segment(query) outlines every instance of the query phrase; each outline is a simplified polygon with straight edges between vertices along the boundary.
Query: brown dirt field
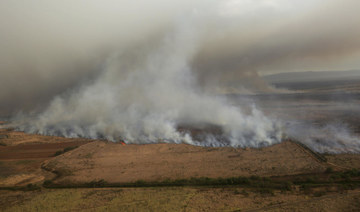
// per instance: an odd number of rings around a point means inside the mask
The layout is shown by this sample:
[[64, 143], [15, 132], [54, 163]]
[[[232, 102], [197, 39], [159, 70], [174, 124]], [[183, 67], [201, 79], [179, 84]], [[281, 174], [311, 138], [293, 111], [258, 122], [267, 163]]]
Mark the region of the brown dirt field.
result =
[[68, 175], [58, 180], [65, 181], [89, 182], [95, 180], [103, 179], [109, 182], [133, 182], [138, 180], [153, 181], [169, 179], [178, 179], [194, 177], [206, 177], [215, 178], [219, 177], [248, 176], [254, 175], [263, 176], [275, 176], [322, 172], [326, 169], [326, 165], [320, 162], [310, 154], [292, 142], [284, 142], [270, 147], [259, 149], [245, 149], [226, 147], [219, 148], [201, 147], [182, 144], [159, 144], [137, 145], [125, 145], [101, 142], [90, 143], [45, 162], [44, 167], [49, 170], [67, 173]]
[[62, 150], [67, 147], [79, 146], [90, 142], [88, 141], [81, 140], [79, 141], [74, 141], [59, 143], [49, 143], [35, 144], [31, 144], [11, 146], [0, 146], [0, 160], [29, 159], [40, 159], [44, 158], [46, 159], [54, 156], [54, 153], [57, 151]]
[[53, 136], [48, 136], [33, 134], [28, 134], [23, 132], [15, 131], [11, 129], [1, 129], [0, 127], [0, 146], [15, 146], [21, 144], [36, 144], [47, 143], [45, 144], [52, 143], [61, 143], [70, 142], [72, 141], [77, 142], [82, 141], [87, 142], [91, 141], [90, 139], [78, 138], [68, 138]]
[[28, 159], [0, 160], [0, 187], [17, 186], [22, 186], [26, 185], [30, 183], [41, 183], [46, 178], [50, 178], [55, 176], [51, 173], [46, 172], [41, 169], [41, 165], [46, 158], [38, 158], [36, 159]]
[[16, 186], [42, 182], [46, 178], [52, 178], [54, 175], [41, 169], [41, 164], [45, 161], [53, 157], [56, 152], [62, 150], [67, 147], [81, 146], [82, 145], [91, 142], [91, 140], [85, 139], [69, 139], [57, 137], [25, 134], [21, 132], [17, 132], [5, 129], [1, 129], [0, 132], [1, 137], [0, 138], [0, 155], [0, 187], [5, 186]]

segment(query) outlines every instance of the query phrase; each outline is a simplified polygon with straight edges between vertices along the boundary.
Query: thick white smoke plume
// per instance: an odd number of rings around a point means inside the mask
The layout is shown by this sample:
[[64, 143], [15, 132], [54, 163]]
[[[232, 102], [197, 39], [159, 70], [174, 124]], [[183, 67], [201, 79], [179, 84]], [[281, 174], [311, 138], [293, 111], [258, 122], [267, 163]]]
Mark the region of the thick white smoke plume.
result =
[[[133, 49], [121, 51], [113, 54], [108, 60], [101, 75], [93, 82], [66, 96], [56, 98], [45, 112], [41, 114], [34, 120], [21, 126], [20, 129], [28, 132], [35, 133], [76, 137], [104, 138], [115, 141], [121, 139], [128, 143], [181, 142], [192, 144], [217, 146], [228, 145], [239, 147], [248, 146], [258, 147], [275, 143], [280, 141], [281, 132], [277, 123], [267, 118], [259, 111], [254, 108], [247, 114], [240, 109], [229, 105], [223, 100], [206, 94], [197, 89], [196, 82], [189, 63], [197, 49], [198, 38], [202, 32], [198, 30], [198, 23], [202, 21], [205, 15], [194, 11], [177, 20], [169, 31], [153, 45], [140, 45]], [[187, 131], [180, 132], [178, 128], [182, 125], [197, 127], [204, 124], [218, 126], [222, 131], [221, 135], [208, 135], [201, 141], [195, 141]]]
[[[0, 49], [0, 114], [13, 114], [21, 110], [35, 112], [33, 116], [20, 116], [13, 118], [13, 124], [19, 129], [27, 132], [72, 137], [104, 138], [112, 141], [123, 140], [129, 143], [184, 142], [193, 144], [218, 146], [227, 145], [238, 147], [250, 146], [257, 147], [281, 142], [281, 127], [277, 120], [267, 118], [254, 106], [235, 107], [227, 103], [225, 99], [216, 96], [212, 91], [237, 91], [243, 88], [264, 91], [269, 89], [256, 72], [264, 73], [290, 70], [337, 67], [353, 67], [357, 65], [360, 46], [360, 28], [351, 28], [357, 24], [360, 16], [357, 12], [359, 1], [347, 0], [348, 5], [339, 0], [330, 0], [325, 3], [318, 0], [297, 0], [290, 3], [286, 0], [184, 0], [180, 1], [148, 0], [131, 1], [125, 0], [70, 0], [54, 1], [36, 0], [22, 1], [2, 0], [0, 4]], [[212, 132], [200, 134], [193, 131], [200, 128], [204, 132]], [[338, 10], [342, 15], [334, 15]], [[247, 82], [241, 84], [241, 78]]]

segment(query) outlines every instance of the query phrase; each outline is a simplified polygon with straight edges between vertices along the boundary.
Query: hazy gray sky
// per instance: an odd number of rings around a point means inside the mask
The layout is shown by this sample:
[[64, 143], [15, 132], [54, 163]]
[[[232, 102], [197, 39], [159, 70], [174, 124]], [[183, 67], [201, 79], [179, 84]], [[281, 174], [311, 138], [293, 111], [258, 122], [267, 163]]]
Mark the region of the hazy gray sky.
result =
[[54, 96], [86, 81], [90, 81], [101, 72], [103, 66], [111, 54], [139, 48], [150, 49], [171, 31], [174, 24], [186, 19], [187, 14], [200, 14], [203, 18], [196, 23], [197, 40], [194, 44], [194, 52], [189, 60], [196, 76], [203, 81], [223, 81], [240, 79], [248, 72], [258, 72], [262, 74], [293, 71], [360, 69], [360, 1], [356, 0], [257, 0], [225, 0], [221, 1], [189, 0], [168, 1], [164, 0], [141, 0], [137, 1], [123, 0], [66, 0], [58, 1], [36, 0], [1, 0], [0, 8], [0, 111], [10, 111], [35, 107], [46, 102]]

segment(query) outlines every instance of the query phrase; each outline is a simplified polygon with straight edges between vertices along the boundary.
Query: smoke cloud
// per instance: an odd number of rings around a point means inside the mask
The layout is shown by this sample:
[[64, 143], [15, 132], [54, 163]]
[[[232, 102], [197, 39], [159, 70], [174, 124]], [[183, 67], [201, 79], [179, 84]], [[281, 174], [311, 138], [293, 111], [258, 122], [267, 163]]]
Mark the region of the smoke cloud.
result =
[[[328, 70], [355, 69], [359, 67], [360, 45], [360, 16], [357, 10], [360, 4], [357, 0], [305, 1], [268, 0], [254, 1], [247, 0], [197, 1], [177, 1], [169, 2], [161, 0], [133, 2], [124, 0], [88, 1], [83, 0], [50, 2], [42, 0], [18, 1], [2, 0], [0, 4], [0, 25], [1, 29], [0, 46], [0, 68], [1, 72], [0, 83], [0, 115], [15, 113], [20, 110], [28, 111], [37, 108], [42, 108], [55, 96], [80, 85], [85, 81], [91, 81], [102, 72], [104, 61], [115, 51], [154, 44], [173, 28], [174, 21], [191, 13], [208, 13], [206, 20], [197, 26], [202, 33], [196, 44], [198, 48], [189, 62], [194, 74], [201, 85], [211, 91], [227, 88], [231, 90], [241, 90], [244, 86], [240, 85], [245, 72], [253, 72], [266, 73], [296, 70]], [[251, 87], [247, 90], [267, 91], [266, 85], [259, 89]]]
[[302, 122], [290, 122], [286, 124], [286, 132], [289, 137], [297, 140], [306, 145], [315, 151], [321, 153], [328, 153], [332, 154], [345, 153], [360, 153], [360, 141], [358, 137], [351, 132], [347, 126], [343, 124], [339, 123], [330, 123], [323, 126], [317, 126], [310, 123]]
[[[209, 135], [201, 145], [262, 146], [279, 142], [281, 138], [280, 122], [264, 115], [254, 106], [240, 108], [232, 106], [224, 99], [215, 96], [212, 92], [249, 90], [265, 92], [273, 89], [261, 80], [257, 73], [268, 73], [286, 70], [343, 67], [348, 68], [357, 64], [356, 55], [360, 55], [360, 29], [353, 26], [359, 26], [360, 15], [356, 10], [360, 4], [356, 0], [339, 1], [296, 1], [292, 3], [282, 0], [263, 0], [254, 2], [249, 0], [199, 1], [179, 1], [171, 2], [163, 0], [146, 1], [108, 0], [102, 1], [68, 0], [52, 2], [42, 0], [16, 1], [0, 1], [0, 24], [2, 35], [0, 39], [0, 68], [1, 72], [0, 85], [1, 114], [13, 114], [19, 111], [34, 111], [33, 116], [18, 116], [14, 122], [20, 129], [28, 132], [73, 137], [105, 138], [111, 140], [124, 140], [129, 143], [174, 142], [200, 143], [189, 132], [177, 130], [182, 126], [200, 126], [208, 124], [221, 127], [221, 135]], [[253, 83], [239, 83], [242, 79]]]
[[176, 129], [181, 125], [208, 124], [220, 126], [223, 131], [223, 139], [219, 140], [214, 137], [206, 138], [202, 145], [219, 146], [223, 145], [240, 146], [262, 146], [279, 142], [281, 134], [276, 123], [268, 119], [254, 108], [249, 114], [243, 113], [240, 109], [227, 105], [224, 101], [205, 94], [198, 90], [189, 63], [196, 51], [198, 40], [201, 33], [197, 28], [207, 14], [192, 12], [177, 19], [172, 28], [153, 44], [140, 45], [135, 48], [127, 49], [113, 54], [108, 60], [101, 75], [94, 82], [84, 86], [64, 97], [57, 97], [51, 104], [47, 110], [31, 122], [21, 125], [20, 129], [28, 132], [76, 137], [104, 138], [115, 141], [121, 139], [131, 143], [172, 142], [184, 142], [192, 144], [201, 144], [193, 139], [188, 132], [180, 132]]

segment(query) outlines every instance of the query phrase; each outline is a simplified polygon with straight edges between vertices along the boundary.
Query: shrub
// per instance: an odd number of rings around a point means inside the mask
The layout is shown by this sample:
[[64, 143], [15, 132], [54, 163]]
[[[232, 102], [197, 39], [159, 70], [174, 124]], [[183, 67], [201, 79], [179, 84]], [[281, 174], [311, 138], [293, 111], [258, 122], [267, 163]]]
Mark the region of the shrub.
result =
[[304, 185], [301, 185], [300, 189], [306, 194], [309, 194], [311, 191], [312, 190], [310, 185], [306, 184], [302, 184]]
[[78, 146], [72, 146], [64, 148], [63, 153], [64, 151], [64, 153], [72, 150], [78, 148]]
[[330, 174], [328, 173], [333, 173], [333, 168], [332, 167], [328, 167], [325, 171], [325, 173]]
[[263, 195], [269, 195], [274, 196], [275, 194], [274, 195], [274, 190], [271, 188], [260, 188], [256, 190], [257, 192]]
[[252, 175], [250, 178], [252, 180], [257, 181], [261, 179], [259, 176]]
[[143, 180], [137, 180], [134, 184], [134, 186], [145, 186], [146, 184], [147, 183]]
[[97, 181], [95, 180], [94, 180], [86, 184], [87, 187], [92, 187], [94, 188], [99, 187], [103, 187], [108, 184], [107, 183], [104, 179], [103, 179], [101, 179]]
[[28, 184], [27, 185], [25, 189], [25, 190], [30, 191], [38, 190], [41, 188], [37, 185], [35, 184], [30, 184], [32, 183]]
[[43, 182], [43, 186], [46, 187], [51, 185], [54, 183], [50, 180], [46, 180]]
[[241, 194], [245, 196], [246, 197], [250, 196], [249, 195], [249, 193], [245, 190], [243, 189], [241, 192]]
[[313, 177], [307, 177], [306, 180], [307, 183], [315, 183], [315, 178]]
[[55, 156], [56, 156], [60, 155], [64, 153], [72, 150], [78, 148], [78, 146], [70, 146], [72, 147], [67, 147], [62, 150], [56, 151], [54, 155]]
[[291, 191], [292, 189], [292, 187], [293, 183], [289, 181], [288, 181], [284, 183], [283, 183], [280, 188], [281, 190], [286, 191]]
[[63, 154], [63, 151], [61, 150], [57, 151], [56, 151], [54, 155], [55, 156], [57, 156]]
[[235, 189], [234, 192], [235, 195], [241, 194], [241, 192], [237, 189]]
[[318, 191], [314, 193], [315, 198], [316, 197], [320, 197], [326, 194], [326, 192], [322, 191]]

